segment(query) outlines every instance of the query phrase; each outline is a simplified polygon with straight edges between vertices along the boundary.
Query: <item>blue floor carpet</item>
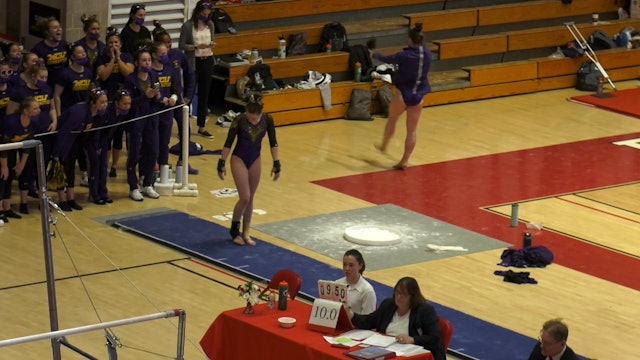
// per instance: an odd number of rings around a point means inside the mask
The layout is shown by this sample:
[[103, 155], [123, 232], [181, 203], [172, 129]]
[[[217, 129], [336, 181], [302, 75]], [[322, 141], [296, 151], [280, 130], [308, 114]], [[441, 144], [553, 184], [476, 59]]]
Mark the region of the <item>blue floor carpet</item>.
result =
[[[342, 270], [328, 265], [311, 258], [257, 239], [258, 245], [254, 247], [233, 245], [226, 227], [173, 210], [146, 215], [138, 214], [130, 218], [120, 216], [114, 221], [114, 225], [173, 248], [183, 251], [191, 256], [212, 262], [218, 265], [241, 272], [266, 282], [278, 269], [288, 268], [300, 274], [303, 279], [302, 295], [308, 298], [314, 298], [317, 294], [317, 279], [333, 280], [343, 276]], [[492, 324], [437, 303], [433, 303], [438, 314], [450, 320], [454, 328], [450, 349], [470, 357], [485, 360], [526, 360], [537, 340]], [[379, 301], [392, 295], [392, 287], [370, 280], [376, 292]]]

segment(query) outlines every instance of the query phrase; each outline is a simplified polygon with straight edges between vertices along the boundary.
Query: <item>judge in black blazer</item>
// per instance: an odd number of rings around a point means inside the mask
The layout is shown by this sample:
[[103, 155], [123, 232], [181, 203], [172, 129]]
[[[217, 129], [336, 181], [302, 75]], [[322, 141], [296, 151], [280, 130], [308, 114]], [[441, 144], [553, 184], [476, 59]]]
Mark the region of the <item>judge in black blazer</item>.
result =
[[579, 360], [578, 357], [571, 348], [567, 346], [568, 332], [568, 326], [559, 319], [552, 319], [544, 323], [538, 341], [530, 355], [528, 360]]
[[411, 277], [404, 277], [399, 280], [394, 288], [393, 298], [385, 299], [377, 310], [370, 314], [366, 315], [355, 314], [349, 310], [347, 312], [354, 326], [361, 329], [374, 329], [379, 332], [394, 336], [399, 343], [415, 344], [423, 347], [431, 352], [435, 360], [445, 360], [446, 357], [437, 315], [433, 307], [427, 303], [419, 288], [417, 281]]

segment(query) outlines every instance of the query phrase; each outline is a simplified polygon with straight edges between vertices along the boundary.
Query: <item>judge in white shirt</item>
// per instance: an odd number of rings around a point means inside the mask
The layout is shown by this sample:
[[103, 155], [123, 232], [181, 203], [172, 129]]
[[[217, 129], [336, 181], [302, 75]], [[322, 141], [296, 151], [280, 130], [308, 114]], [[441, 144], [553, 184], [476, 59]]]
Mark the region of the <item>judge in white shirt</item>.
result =
[[374, 311], [377, 305], [376, 295], [372, 286], [362, 275], [365, 269], [365, 262], [361, 253], [358, 250], [352, 249], [345, 252], [343, 259], [343, 271], [346, 276], [335, 281], [348, 286], [347, 304], [354, 313], [359, 314], [368, 314]]

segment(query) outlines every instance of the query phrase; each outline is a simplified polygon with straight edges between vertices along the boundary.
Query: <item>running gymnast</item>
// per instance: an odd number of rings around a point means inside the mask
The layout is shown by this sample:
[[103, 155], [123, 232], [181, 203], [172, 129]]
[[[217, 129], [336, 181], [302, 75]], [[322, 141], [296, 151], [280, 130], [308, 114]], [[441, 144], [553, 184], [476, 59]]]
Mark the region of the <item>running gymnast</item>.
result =
[[432, 90], [427, 78], [432, 59], [431, 51], [423, 44], [424, 39], [421, 23], [417, 23], [409, 32], [408, 47], [393, 55], [385, 56], [378, 53], [373, 54], [374, 58], [381, 61], [399, 65], [396, 84], [397, 89], [391, 101], [388, 121], [384, 130], [382, 143], [375, 147], [385, 153], [390, 140], [394, 133], [399, 116], [405, 111], [407, 112], [406, 126], [407, 130], [403, 157], [393, 168], [399, 170], [403, 170], [408, 167], [408, 162], [416, 144], [418, 122], [421, 117], [423, 97]]
[[[271, 174], [275, 182], [280, 177], [281, 167], [278, 154], [278, 146], [273, 118], [268, 114], [263, 114], [263, 105], [260, 96], [254, 95], [245, 107], [245, 112], [237, 116], [231, 124], [217, 167], [218, 175], [223, 181], [227, 173], [225, 165], [233, 144], [237, 137], [236, 145], [231, 156], [231, 169], [235, 184], [238, 191], [239, 199], [234, 207], [230, 234], [233, 242], [238, 245], [246, 245], [255, 246], [256, 242], [249, 235], [253, 207], [254, 197], [259, 184], [261, 173], [261, 143], [266, 133], [268, 135], [273, 163]], [[240, 230], [240, 222], [242, 218], [242, 234]]]

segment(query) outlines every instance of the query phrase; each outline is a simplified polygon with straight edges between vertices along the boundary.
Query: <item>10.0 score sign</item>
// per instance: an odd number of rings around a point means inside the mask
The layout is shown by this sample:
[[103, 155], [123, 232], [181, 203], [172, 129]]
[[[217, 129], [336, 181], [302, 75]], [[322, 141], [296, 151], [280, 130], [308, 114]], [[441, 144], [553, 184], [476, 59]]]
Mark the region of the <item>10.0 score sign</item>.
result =
[[344, 311], [342, 303], [335, 301], [318, 298], [314, 300], [309, 320], [309, 325], [311, 329], [327, 333], [335, 331], [341, 311]]

